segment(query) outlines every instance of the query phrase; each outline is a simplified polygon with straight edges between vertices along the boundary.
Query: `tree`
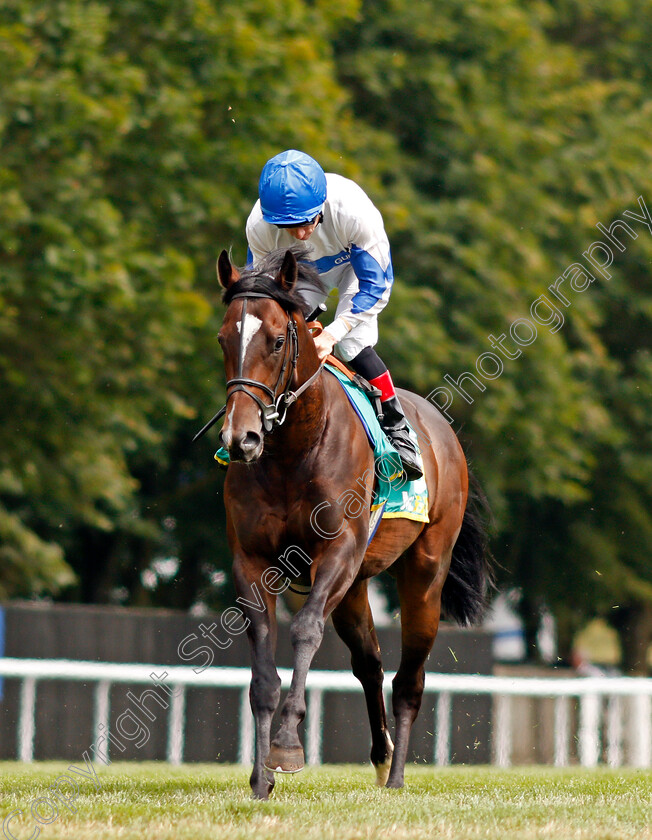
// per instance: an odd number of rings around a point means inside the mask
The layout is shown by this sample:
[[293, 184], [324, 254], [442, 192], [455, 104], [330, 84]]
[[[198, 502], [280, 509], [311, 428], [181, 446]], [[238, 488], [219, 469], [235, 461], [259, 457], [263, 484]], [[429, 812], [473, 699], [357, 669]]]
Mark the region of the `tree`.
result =
[[55, 591], [72, 582], [72, 574], [62, 555], [77, 527], [108, 534], [118, 529], [137, 531], [143, 527], [135, 502], [137, 484], [127, 462], [134, 450], [161, 447], [170, 418], [188, 418], [192, 412], [180, 393], [168, 384], [191, 349], [194, 332], [205, 324], [211, 308], [193, 288], [194, 268], [190, 259], [172, 246], [154, 249], [140, 220], [127, 217], [111, 200], [105, 185], [107, 163], [132, 115], [128, 103], [140, 80], [118, 55], [98, 55], [97, 49], [108, 27], [108, 14], [99, 6], [64, 2], [56, 4], [6, 4], [1, 14], [4, 66], [1, 110], [0, 287], [3, 314], [0, 323], [0, 363], [3, 373], [3, 404], [0, 424], [4, 558], [11, 564], [3, 568], [5, 595], [27, 595], [41, 591]]
[[140, 579], [161, 552], [178, 555], [181, 571], [165, 597], [185, 607], [193, 602], [204, 567], [228, 566], [222, 517], [214, 514], [210, 524], [172, 526], [176, 513], [199, 496], [218, 512], [220, 479], [207, 442], [191, 450], [190, 439], [202, 414], [215, 410], [224, 392], [215, 336], [221, 312], [213, 265], [218, 250], [231, 244], [244, 262], [244, 224], [265, 158], [295, 144], [326, 161], [349, 167], [349, 151], [378, 145], [373, 131], [356, 127], [347, 106], [347, 96], [334, 78], [329, 37], [356, 4], [249, 2], [228, 6], [207, 0], [101, 2], [8, 0], [0, 11], [0, 30], [3, 86], [0, 95], [0, 296], [0, 354], [6, 396], [0, 414], [0, 536], [8, 565], [2, 572], [7, 596], [60, 591], [77, 575], [79, 585], [68, 596], [97, 601], [117, 597], [145, 603], [155, 598]]
[[[595, 226], [636, 207], [636, 196], [649, 193], [648, 143], [650, 119], [643, 86], [631, 80], [641, 76], [637, 51], [611, 46], [606, 71], [603, 59], [613, 20], [630, 33], [632, 17], [625, 13], [577, 3], [541, 4], [448, 1], [415, 5], [403, 0], [362, 4], [364, 26], [344, 30], [338, 42], [339, 76], [353, 93], [358, 116], [396, 135], [403, 155], [401, 166], [418, 198], [412, 205], [392, 215], [392, 238], [397, 274], [410, 286], [392, 300], [393, 329], [385, 346], [401, 377], [425, 394], [441, 387], [435, 398], [458, 424], [495, 509], [501, 558], [525, 592], [527, 608], [545, 599], [561, 611], [573, 586], [592, 598], [573, 599], [574, 620], [566, 620], [568, 645], [573, 626], [598, 609], [609, 593], [604, 576], [595, 581], [602, 557], [583, 558], [579, 524], [597, 502], [608, 505], [616, 522], [627, 508], [596, 482], [606, 453], [622, 468], [634, 427], [620, 411], [616, 395], [621, 388], [649, 393], [649, 280], [642, 268], [650, 253], [645, 227], [607, 276], [584, 261], [594, 280], [586, 276], [564, 303], [550, 288], [571, 267], [600, 235]], [[635, 575], [637, 600], [648, 601], [641, 583], [652, 579], [640, 566], [646, 549], [640, 544], [634, 552], [618, 550], [618, 569]], [[598, 21], [586, 43], [576, 24], [583, 13]], [[622, 493], [641, 485], [630, 471], [623, 474]], [[598, 538], [606, 526], [604, 520], [589, 525]], [[639, 424], [637, 470], [643, 461]], [[639, 423], [650, 414], [638, 401]], [[623, 364], [622, 347], [634, 364]], [[533, 336], [523, 318], [539, 331]], [[635, 324], [623, 318], [635, 311]]]

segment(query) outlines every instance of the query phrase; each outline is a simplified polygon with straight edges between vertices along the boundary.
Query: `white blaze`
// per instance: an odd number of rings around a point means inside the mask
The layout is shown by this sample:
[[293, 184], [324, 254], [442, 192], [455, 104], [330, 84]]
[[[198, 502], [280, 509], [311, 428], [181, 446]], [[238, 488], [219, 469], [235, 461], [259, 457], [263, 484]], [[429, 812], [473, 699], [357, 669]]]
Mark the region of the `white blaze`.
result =
[[[262, 320], [251, 314], [245, 314], [244, 327], [242, 338], [243, 347], [242, 350], [242, 355], [243, 361], [246, 355], [249, 344], [254, 336], [260, 328], [262, 324]], [[241, 328], [241, 321], [237, 321], [237, 330], [240, 332]]]

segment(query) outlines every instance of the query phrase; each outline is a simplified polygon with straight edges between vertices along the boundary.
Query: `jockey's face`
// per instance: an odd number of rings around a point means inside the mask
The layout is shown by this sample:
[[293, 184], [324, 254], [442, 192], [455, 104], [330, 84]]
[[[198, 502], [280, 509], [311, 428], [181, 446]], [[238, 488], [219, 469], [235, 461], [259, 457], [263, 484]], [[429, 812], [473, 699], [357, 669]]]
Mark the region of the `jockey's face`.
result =
[[310, 222], [294, 227], [283, 227], [292, 237], [300, 241], [304, 241], [308, 240], [319, 224], [320, 216], [318, 215]]

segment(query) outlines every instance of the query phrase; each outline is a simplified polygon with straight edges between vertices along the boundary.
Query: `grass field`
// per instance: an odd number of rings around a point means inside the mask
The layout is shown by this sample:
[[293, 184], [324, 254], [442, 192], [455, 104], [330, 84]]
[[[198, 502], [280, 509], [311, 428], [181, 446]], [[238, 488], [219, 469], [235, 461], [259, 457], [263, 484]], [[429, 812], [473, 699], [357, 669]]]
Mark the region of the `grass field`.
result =
[[[67, 810], [62, 803], [58, 817], [44, 802], [36, 805], [37, 814], [54, 822], [41, 826], [40, 840], [87, 838], [94, 840], [240, 840], [288, 840], [404, 838], [498, 839], [558, 838], [562, 840], [614, 840], [619, 837], [652, 840], [652, 771], [527, 768], [505, 770], [463, 767], [440, 769], [415, 766], [407, 769], [405, 789], [398, 791], [375, 788], [371, 767], [333, 766], [307, 770], [295, 776], [279, 776], [270, 802], [251, 801], [245, 769], [221, 765], [188, 765], [174, 769], [164, 764], [115, 764], [97, 771], [101, 788], [80, 777], [76, 814]], [[17, 840], [29, 839], [36, 825], [30, 814], [31, 805], [41, 797], [52, 796], [49, 786], [69, 768], [64, 762], [27, 765], [0, 763], [1, 818], [20, 807], [30, 819], [14, 818], [9, 825]]]

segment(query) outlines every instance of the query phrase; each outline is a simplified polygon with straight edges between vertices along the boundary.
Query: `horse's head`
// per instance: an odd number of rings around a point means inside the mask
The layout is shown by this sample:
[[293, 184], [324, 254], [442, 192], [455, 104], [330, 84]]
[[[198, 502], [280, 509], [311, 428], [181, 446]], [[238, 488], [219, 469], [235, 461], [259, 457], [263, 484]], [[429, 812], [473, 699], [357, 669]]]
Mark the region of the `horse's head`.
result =
[[233, 267], [226, 251], [221, 252], [217, 266], [219, 279], [225, 290], [224, 299], [227, 309], [218, 338], [223, 351], [227, 381], [227, 397], [226, 418], [221, 434], [222, 445], [228, 450], [231, 461], [254, 462], [263, 452], [263, 436], [284, 419], [288, 406], [293, 400], [291, 389], [297, 364], [299, 345], [298, 327], [305, 331], [300, 299], [292, 294], [298, 278], [299, 269], [293, 248], [256, 268], [248, 268], [241, 274]]

